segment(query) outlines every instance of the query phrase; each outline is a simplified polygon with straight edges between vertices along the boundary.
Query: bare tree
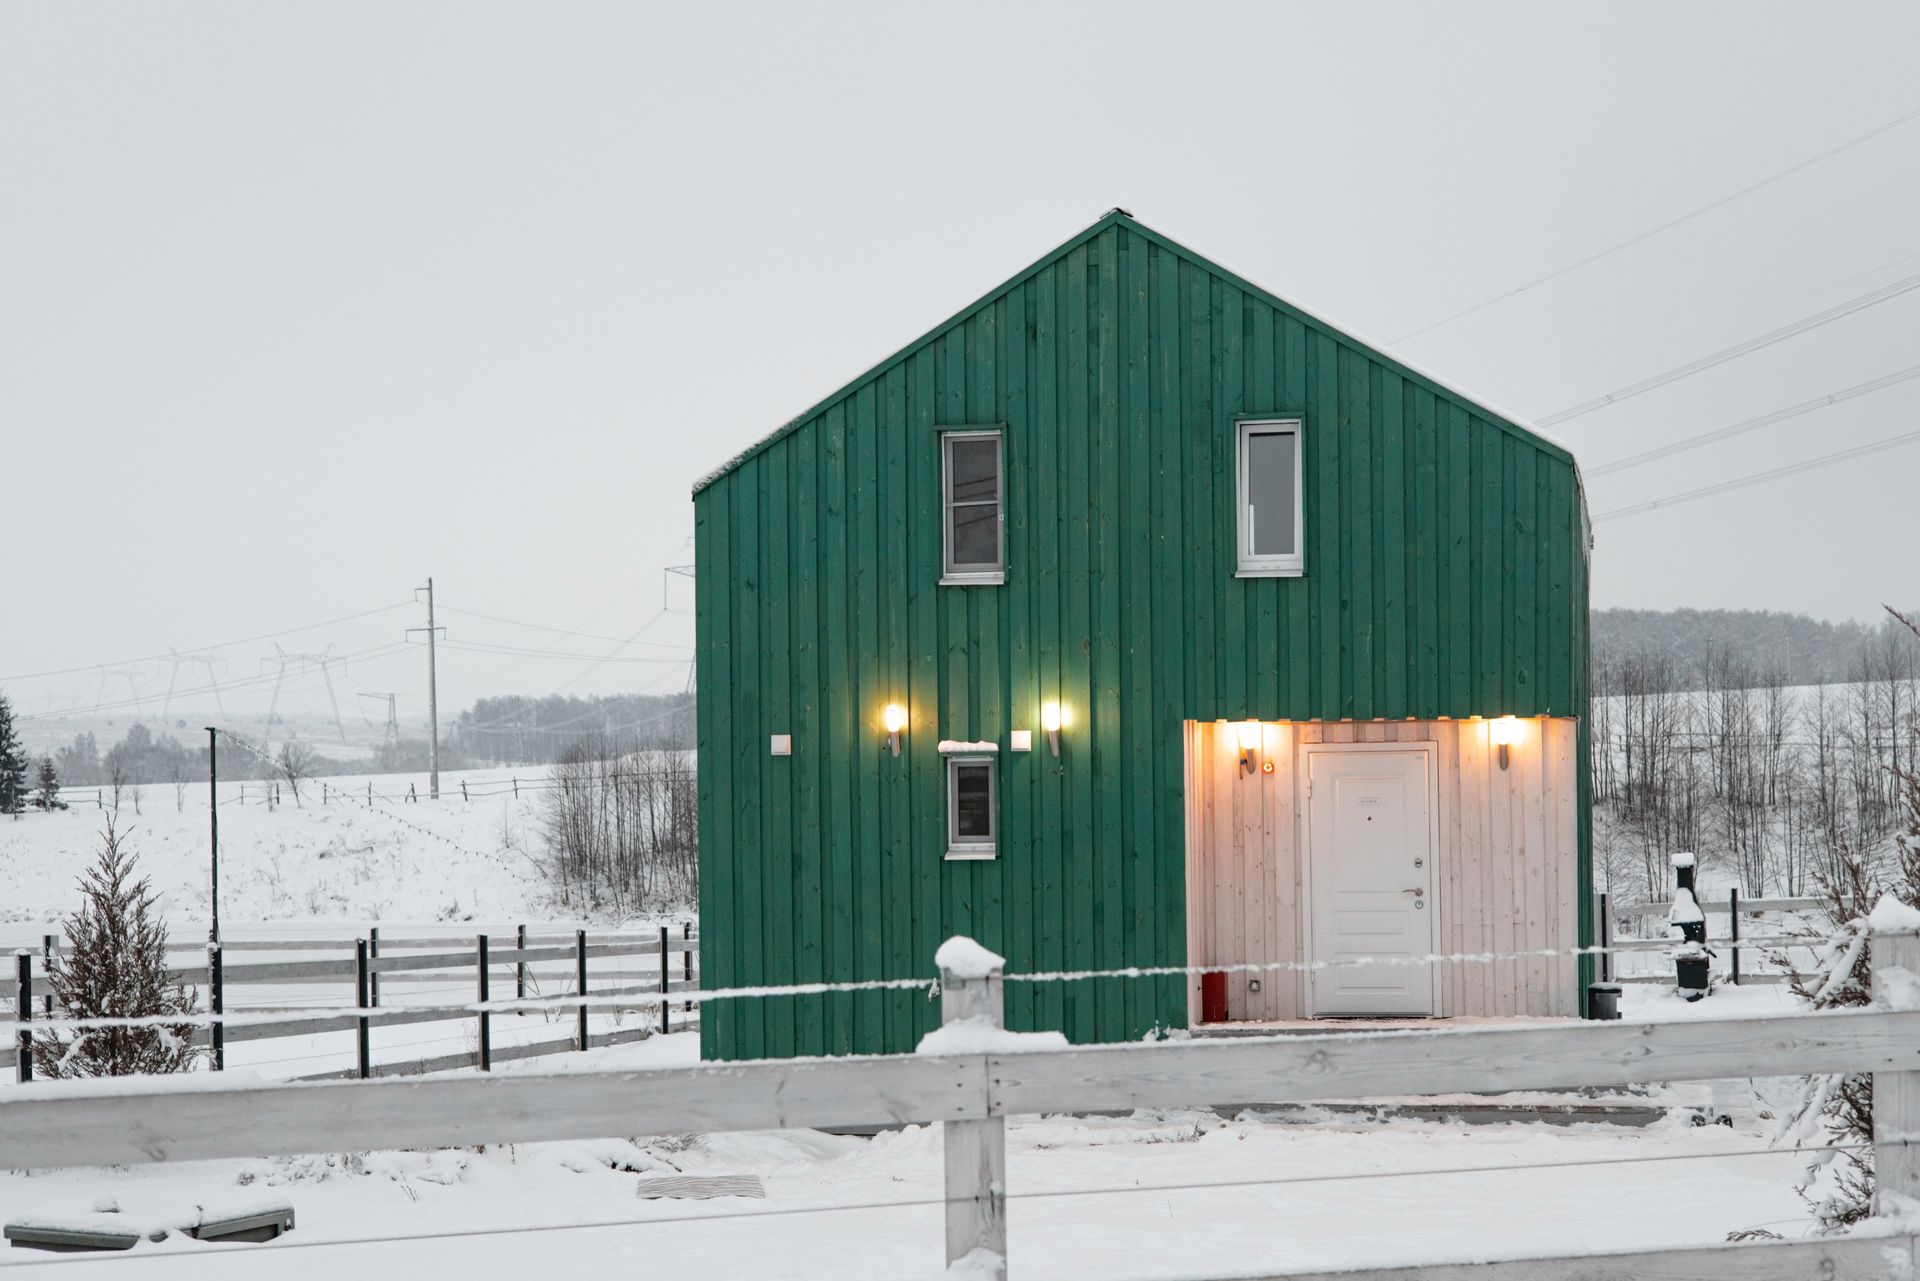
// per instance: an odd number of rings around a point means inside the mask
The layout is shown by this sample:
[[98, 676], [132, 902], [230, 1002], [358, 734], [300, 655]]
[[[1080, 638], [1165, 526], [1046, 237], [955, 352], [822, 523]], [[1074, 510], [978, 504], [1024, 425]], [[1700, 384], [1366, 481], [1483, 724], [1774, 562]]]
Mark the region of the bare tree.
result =
[[290, 739], [283, 743], [278, 754], [276, 763], [279, 774], [284, 778], [298, 805], [303, 806], [300, 787], [302, 781], [310, 777], [316, 756], [313, 748], [294, 739]]

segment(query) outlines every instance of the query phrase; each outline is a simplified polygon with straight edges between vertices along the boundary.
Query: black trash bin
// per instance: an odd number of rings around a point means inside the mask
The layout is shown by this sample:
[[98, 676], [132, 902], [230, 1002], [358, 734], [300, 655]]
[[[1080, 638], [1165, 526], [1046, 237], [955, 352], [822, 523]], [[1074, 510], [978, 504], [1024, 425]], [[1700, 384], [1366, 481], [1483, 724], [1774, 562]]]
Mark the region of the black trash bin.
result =
[[1705, 956], [1690, 957], [1685, 956], [1676, 958], [1676, 986], [1687, 1001], [1697, 1001], [1707, 994], [1711, 983], [1709, 958]]
[[1618, 984], [1594, 983], [1588, 987], [1588, 1020], [1620, 1020], [1620, 998], [1622, 989]]

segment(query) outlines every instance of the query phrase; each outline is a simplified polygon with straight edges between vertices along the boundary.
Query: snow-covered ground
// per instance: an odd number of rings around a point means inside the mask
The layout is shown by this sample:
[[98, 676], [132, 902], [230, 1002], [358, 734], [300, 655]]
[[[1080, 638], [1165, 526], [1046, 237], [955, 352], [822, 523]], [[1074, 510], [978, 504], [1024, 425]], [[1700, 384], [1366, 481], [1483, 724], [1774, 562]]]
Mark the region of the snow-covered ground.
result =
[[[1732, 1081], [1675, 1087], [1649, 1096], [1675, 1109], [1654, 1126], [1441, 1123], [1290, 1110], [1222, 1117], [1206, 1111], [1015, 1119], [1009, 1128], [1010, 1248], [1016, 1276], [1114, 1281], [1715, 1243], [1748, 1228], [1799, 1237], [1810, 1223], [1794, 1184], [1803, 1157], [1764, 1148], [1788, 1083]], [[53, 1263], [77, 1277], [250, 1278], [269, 1268], [282, 1281], [340, 1275], [518, 1277], [566, 1268], [716, 1281], [732, 1278], [931, 1278], [941, 1274], [940, 1130], [917, 1126], [867, 1139], [811, 1133], [643, 1136], [428, 1152], [385, 1152], [0, 1175], [0, 1219], [85, 1216], [109, 1198], [128, 1222], [155, 1223], [281, 1198], [296, 1208], [297, 1230], [276, 1244], [205, 1246], [179, 1237], [99, 1260], [0, 1249], [0, 1269]], [[316, 801], [270, 810], [252, 799], [221, 808], [223, 916], [229, 938], [348, 936], [373, 923], [462, 939], [519, 924], [573, 924], [552, 900], [536, 859], [536, 792], [498, 794], [499, 783], [533, 770], [466, 773], [474, 801], [459, 799], [459, 775], [446, 775], [440, 802]], [[0, 823], [0, 946], [31, 945], [74, 903], [73, 880], [97, 850], [98, 810], [78, 809]], [[120, 815], [179, 940], [197, 939], [205, 929], [206, 802], [201, 786], [176, 810], [171, 787], [150, 787]], [[1627, 985], [1622, 999], [1628, 1020], [1708, 1019], [1791, 1012], [1792, 999], [1777, 985], [1722, 989], [1695, 1005], [1656, 985]], [[350, 1033], [230, 1045], [232, 1079], [281, 1079], [349, 1064]], [[500, 1065], [516, 1074], [693, 1063], [698, 1038], [687, 1034]], [[644, 1200], [635, 1191], [643, 1173], [756, 1175], [766, 1199]], [[473, 1044], [471, 1019], [375, 1029], [375, 1061], [463, 1051]], [[338, 1005], [349, 995], [338, 983], [240, 992], [235, 1004]], [[495, 1045], [568, 1036], [568, 1018], [497, 1016]], [[392, 987], [390, 1001], [469, 1000], [470, 978]], [[375, 789], [391, 796], [426, 780], [381, 778]], [[328, 780], [328, 791], [359, 789], [365, 780]]]
[[[1072, 1281], [1224, 1276], [1260, 1268], [1300, 1269], [1713, 1243], [1747, 1228], [1800, 1236], [1808, 1218], [1792, 1187], [1800, 1159], [1788, 1152], [1742, 1155], [1765, 1146], [1765, 1103], [1742, 1086], [1725, 1100], [1735, 1125], [1693, 1126], [1682, 1113], [1647, 1129], [1282, 1119], [1277, 1113], [1153, 1112], [1118, 1118], [1017, 1118], [1009, 1128], [1010, 1253], [1016, 1275]], [[697, 1278], [933, 1278], [941, 1273], [941, 1141], [938, 1127], [915, 1127], [866, 1139], [800, 1132], [617, 1139], [435, 1152], [378, 1153], [0, 1176], [0, 1218], [84, 1215], [108, 1196], [129, 1221], [150, 1222], [278, 1197], [295, 1207], [298, 1227], [278, 1244], [209, 1247], [181, 1239], [137, 1247], [144, 1260], [62, 1261], [75, 1277], [240, 1278], [269, 1269], [283, 1281], [342, 1275], [512, 1277], [576, 1268], [586, 1273]], [[757, 1175], [766, 1199], [644, 1200], [636, 1196], [637, 1173]], [[588, 1055], [597, 1066], [660, 1066], [693, 1061], [693, 1037], [672, 1036]], [[568, 1055], [509, 1071], [578, 1071], [587, 1060]], [[0, 1251], [0, 1267], [47, 1261], [48, 1255]]]

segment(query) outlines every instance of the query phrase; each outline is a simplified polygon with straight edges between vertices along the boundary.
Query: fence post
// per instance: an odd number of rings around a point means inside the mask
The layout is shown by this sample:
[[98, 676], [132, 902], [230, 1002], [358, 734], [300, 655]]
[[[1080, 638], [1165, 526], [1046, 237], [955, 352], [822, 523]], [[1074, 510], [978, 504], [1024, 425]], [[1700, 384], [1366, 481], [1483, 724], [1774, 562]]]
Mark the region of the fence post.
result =
[[1730, 916], [1729, 931], [1730, 940], [1729, 945], [1732, 985], [1739, 986], [1741, 977], [1740, 958], [1741, 953], [1740, 944], [1739, 891], [1737, 886], [1729, 889], [1729, 912]]
[[[477, 991], [478, 1001], [483, 1004], [489, 1001], [489, 950], [488, 935], [482, 934], [477, 936]], [[484, 1072], [491, 1070], [491, 1034], [490, 1013], [483, 1009], [478, 1014], [478, 1069]]]
[[470, 801], [467, 788], [467, 781], [463, 778], [460, 784], [463, 801]]
[[[209, 991], [209, 1009], [213, 1015], [218, 1016], [224, 1013], [223, 947], [218, 941], [208, 941]], [[224, 1022], [216, 1016], [209, 1029], [211, 1048], [211, 1071], [224, 1071]]]
[[[526, 1000], [527, 964], [524, 956], [528, 943], [527, 928], [524, 923], [518, 926], [516, 941], [518, 951], [522, 954], [516, 963], [516, 1000]], [[525, 1011], [519, 1011], [524, 1015]]]
[[[990, 1252], [1000, 1260], [991, 1275], [995, 1281], [1005, 1281], [1007, 1248], [1005, 1210], [1005, 1118], [995, 1117], [986, 1120], [943, 1122], [946, 1260], [949, 1266], [977, 1249]], [[981, 1019], [996, 1028], [1005, 1026], [1002, 969], [998, 957], [985, 975], [940, 967], [942, 1024]]]
[[670, 1004], [668, 999], [671, 972], [669, 947], [670, 939], [670, 928], [662, 925], [659, 931], [659, 992], [661, 997], [659, 1016], [659, 1034], [664, 1035], [669, 1032]]
[[[1875, 1186], [1874, 1215], [1889, 1216], [1902, 1213], [1901, 1204], [1920, 1197], [1920, 1071], [1875, 1072], [1872, 1076]], [[1893, 996], [1903, 991], [1909, 997], [1920, 988], [1920, 933], [1913, 925], [1904, 923], [1892, 928], [1873, 929], [1870, 941], [1875, 1005], [1911, 1008]]]
[[[32, 1021], [31, 967], [32, 961], [30, 950], [22, 949], [16, 952], [16, 1007], [18, 1020], [23, 1024]], [[16, 1081], [25, 1084], [33, 1079], [33, 1034], [23, 1026], [17, 1036]]]
[[1603, 892], [1599, 896], [1599, 943], [1602, 949], [1600, 956], [1600, 977], [1602, 982], [1611, 982], [1613, 977], [1612, 927], [1610, 919], [1610, 907], [1608, 894]]
[[[683, 979], [690, 986], [694, 979], [694, 954], [690, 943], [692, 935], [692, 921], [683, 922], [682, 940], [690, 944], [683, 952]], [[683, 1012], [690, 1014], [694, 1011], [694, 1002], [683, 1002]]]
[[[585, 929], [578, 929], [576, 935], [577, 990], [582, 999], [586, 997], [588, 990], [588, 968], [587, 933]], [[581, 1051], [589, 1049], [588, 1005], [583, 1001], [578, 1010], [577, 1048]]]
[[[370, 1009], [372, 967], [368, 940], [356, 940], [356, 1006], [363, 1010]], [[357, 1072], [359, 1079], [365, 1080], [371, 1076], [370, 1051], [370, 1019], [364, 1014], [357, 1019]]]
[[[58, 936], [51, 934], [43, 935], [43, 972], [50, 976], [58, 947]], [[54, 1013], [54, 1000], [52, 991], [50, 987], [43, 997], [43, 1011], [50, 1020]]]
[[[380, 1000], [380, 979], [378, 970], [370, 965], [368, 977], [367, 1004], [368, 1008], [378, 1008]], [[369, 927], [367, 946], [370, 961], [377, 961], [380, 954], [379, 927]]]
[[513, 795], [515, 799], [519, 799], [519, 789], [517, 776], [512, 779], [513, 789]]

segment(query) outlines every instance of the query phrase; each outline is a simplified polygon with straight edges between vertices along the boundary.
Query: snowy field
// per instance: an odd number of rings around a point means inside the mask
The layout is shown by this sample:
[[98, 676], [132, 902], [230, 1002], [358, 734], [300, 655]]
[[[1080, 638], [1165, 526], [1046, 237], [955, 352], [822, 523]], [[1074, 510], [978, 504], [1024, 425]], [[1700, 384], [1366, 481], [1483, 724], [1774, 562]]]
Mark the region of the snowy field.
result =
[[[298, 933], [360, 933], [369, 924], [423, 923], [455, 926], [463, 933], [572, 918], [555, 903], [542, 868], [537, 823], [542, 794], [527, 786], [547, 774], [538, 766], [442, 773], [441, 800], [429, 801], [425, 774], [310, 780], [298, 805], [282, 786], [283, 804], [269, 809], [260, 781], [223, 783], [220, 790], [221, 904], [224, 933], [237, 938], [271, 936], [254, 923], [299, 922]], [[69, 810], [0, 819], [0, 947], [32, 946], [77, 904], [75, 880], [97, 855], [104, 814], [89, 801]], [[123, 796], [118, 820], [124, 847], [138, 855], [140, 871], [151, 879], [176, 942], [205, 938], [209, 906], [207, 785], [189, 784], [178, 806], [172, 784], [143, 785], [137, 813], [132, 796]], [[416, 788], [421, 801], [364, 800], [369, 782], [379, 796], [394, 797]], [[459, 796], [463, 779], [476, 796], [469, 802]], [[523, 787], [518, 799], [510, 791], [516, 777]], [[331, 802], [321, 803], [323, 781]]]

